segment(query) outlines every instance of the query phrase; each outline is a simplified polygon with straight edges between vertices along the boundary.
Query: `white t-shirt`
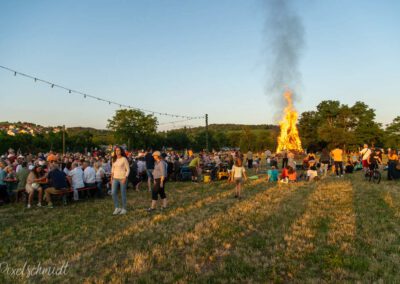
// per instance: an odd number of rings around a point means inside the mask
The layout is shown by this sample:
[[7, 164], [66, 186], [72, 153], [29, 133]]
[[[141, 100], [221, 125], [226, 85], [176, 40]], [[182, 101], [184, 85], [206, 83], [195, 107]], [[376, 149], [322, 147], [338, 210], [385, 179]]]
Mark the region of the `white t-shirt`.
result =
[[74, 189], [83, 188], [84, 186], [83, 176], [83, 172], [81, 168], [79, 167], [77, 167], [75, 168], [69, 172], [69, 175], [72, 179], [72, 186]]
[[141, 173], [145, 171], [146, 169], [146, 162], [144, 161], [140, 161], [140, 159], [137, 163], [137, 167], [138, 173]]
[[318, 174], [316, 170], [312, 170], [310, 168], [307, 172], [307, 177], [309, 177], [309, 180], [313, 180], [314, 178], [318, 176]]
[[242, 165], [242, 167], [238, 167], [234, 165], [232, 168], [232, 172], [234, 173], [234, 178], [242, 178], [244, 173], [245, 173], [245, 169]]
[[367, 160], [371, 154], [371, 150], [368, 148], [364, 148], [364, 149], [360, 151], [360, 153], [362, 156], [362, 160]]
[[105, 174], [105, 170], [101, 167], [99, 167], [96, 173], [96, 182], [102, 182], [102, 178]]
[[16, 173], [17, 173], [21, 170], [22, 166], [23, 165], [18, 164], [16, 168]]
[[94, 169], [91, 167], [89, 166], [85, 168], [84, 173], [84, 183], [95, 183], [96, 181], [96, 173]]

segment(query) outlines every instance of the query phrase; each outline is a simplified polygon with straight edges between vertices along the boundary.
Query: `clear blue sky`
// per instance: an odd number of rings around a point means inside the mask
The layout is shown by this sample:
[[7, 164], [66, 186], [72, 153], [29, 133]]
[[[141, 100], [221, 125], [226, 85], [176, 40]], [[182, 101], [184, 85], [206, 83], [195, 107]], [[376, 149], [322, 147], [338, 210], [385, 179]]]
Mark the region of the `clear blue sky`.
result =
[[[268, 55], [265, 45], [265, 6], [262, 0], [142, 1], [81, 0], [61, 1], [28, 1], [0, 0], [0, 64], [91, 94], [147, 109], [189, 115], [209, 114], [211, 123], [245, 123], [249, 124], [276, 123], [274, 119], [277, 109], [266, 92]], [[301, 95], [296, 107], [300, 112], [313, 109], [322, 100], [332, 99], [351, 104], [360, 99], [376, 110], [377, 120], [386, 124], [399, 114], [398, 99], [400, 92], [400, 1], [348, 0], [327, 1], [299, 0], [294, 2], [294, 8], [302, 20], [305, 30], [305, 46], [299, 67], [302, 74], [302, 88], [295, 91]], [[1, 102], [0, 121], [28, 121], [44, 125], [88, 126], [105, 129], [108, 118], [112, 117], [116, 108], [103, 103], [68, 94], [0, 70], [0, 96]], [[177, 119], [160, 117], [160, 123]], [[192, 121], [187, 125], [200, 125], [203, 121]]]

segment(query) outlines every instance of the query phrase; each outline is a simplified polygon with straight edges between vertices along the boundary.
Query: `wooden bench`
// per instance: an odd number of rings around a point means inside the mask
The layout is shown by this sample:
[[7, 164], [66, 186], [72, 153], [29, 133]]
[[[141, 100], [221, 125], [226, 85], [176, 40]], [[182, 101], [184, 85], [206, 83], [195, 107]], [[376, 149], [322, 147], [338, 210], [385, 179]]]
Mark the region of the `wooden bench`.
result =
[[[62, 197], [62, 199], [65, 206], [67, 203], [67, 194], [72, 193], [74, 192], [73, 188], [68, 188], [70, 189], [63, 190], [59, 190], [56, 194], [52, 194], [53, 196], [57, 196]], [[94, 186], [92, 187], [86, 187], [78, 189], [77, 191], [80, 192], [95, 190], [99, 189], [96, 187], [98, 186]]]

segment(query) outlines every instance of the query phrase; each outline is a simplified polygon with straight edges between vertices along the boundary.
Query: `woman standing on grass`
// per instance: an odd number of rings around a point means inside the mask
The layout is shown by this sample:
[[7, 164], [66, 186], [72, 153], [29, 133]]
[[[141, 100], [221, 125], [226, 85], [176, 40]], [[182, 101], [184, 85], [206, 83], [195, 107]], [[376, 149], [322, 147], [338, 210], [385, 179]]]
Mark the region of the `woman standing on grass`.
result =
[[236, 185], [235, 198], [241, 198], [241, 187], [243, 183], [243, 178], [246, 182], [247, 178], [245, 169], [243, 166], [242, 160], [239, 158], [237, 158], [235, 163], [232, 168], [231, 175], [231, 180], [235, 181]]
[[[127, 201], [126, 197], [127, 179], [129, 175], [130, 170], [128, 161], [126, 155], [124, 151], [121, 147], [117, 146], [114, 151], [112, 167], [111, 173], [112, 195], [114, 203], [115, 211], [114, 209], [113, 215], [121, 214], [122, 215], [127, 213], [126, 206]], [[118, 197], [118, 192], [117, 194], [118, 187], [120, 187], [121, 193], [122, 204], [122, 208], [119, 208]]]

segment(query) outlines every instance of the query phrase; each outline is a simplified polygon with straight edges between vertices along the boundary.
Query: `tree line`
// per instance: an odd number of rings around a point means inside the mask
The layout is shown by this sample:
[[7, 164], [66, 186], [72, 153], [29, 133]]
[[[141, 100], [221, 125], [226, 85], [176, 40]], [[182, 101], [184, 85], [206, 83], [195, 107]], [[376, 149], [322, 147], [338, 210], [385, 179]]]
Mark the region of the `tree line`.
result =
[[303, 112], [300, 116], [298, 126], [304, 148], [314, 150], [318, 150], [324, 147], [332, 148], [338, 145], [350, 150], [357, 150], [364, 142], [377, 147], [388, 148], [398, 148], [400, 140], [400, 117], [396, 117], [393, 122], [385, 127], [382, 124], [375, 121], [376, 114], [374, 109], [362, 102], [356, 102], [352, 107], [335, 100], [327, 100], [321, 102], [314, 111]]
[[[352, 107], [335, 100], [321, 101], [316, 110], [303, 112], [299, 117], [298, 126], [303, 148], [316, 151], [326, 147], [330, 148], [339, 145], [348, 149], [356, 149], [365, 142], [379, 147], [385, 147], [398, 148], [400, 144], [400, 116], [396, 117], [387, 127], [375, 121], [375, 110], [362, 102], [356, 102]], [[179, 150], [187, 148], [191, 148], [196, 151], [204, 149], [206, 144], [206, 127], [187, 128], [158, 132], [157, 127], [158, 123], [157, 118], [137, 110], [119, 109], [108, 121], [107, 130], [98, 130], [87, 128], [75, 128], [67, 130], [65, 134], [66, 151], [83, 151], [110, 144], [125, 144], [130, 149], [139, 149], [168, 147]], [[209, 143], [209, 149], [220, 149], [224, 147], [239, 148], [243, 151], [262, 151], [266, 149], [276, 150], [276, 142], [280, 127], [272, 125], [255, 125], [215, 124], [210, 126], [208, 131]], [[23, 152], [35, 152], [53, 150], [60, 152], [62, 151], [63, 132], [40, 134], [33, 136], [29, 134], [18, 134], [10, 136], [0, 130], [0, 152], [4, 153], [8, 148], [19, 149]]]

